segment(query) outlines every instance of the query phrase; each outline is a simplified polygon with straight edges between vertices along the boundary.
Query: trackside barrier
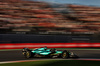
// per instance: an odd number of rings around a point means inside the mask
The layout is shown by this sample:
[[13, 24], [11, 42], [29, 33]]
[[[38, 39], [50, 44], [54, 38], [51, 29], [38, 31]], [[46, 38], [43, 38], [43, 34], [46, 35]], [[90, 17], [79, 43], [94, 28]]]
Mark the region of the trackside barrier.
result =
[[3, 44], [4, 43], [0, 44], [0, 49], [21, 49], [25, 47], [30, 48], [37, 48], [47, 46], [49, 48], [99, 48], [100, 47], [100, 43], [5, 43]]

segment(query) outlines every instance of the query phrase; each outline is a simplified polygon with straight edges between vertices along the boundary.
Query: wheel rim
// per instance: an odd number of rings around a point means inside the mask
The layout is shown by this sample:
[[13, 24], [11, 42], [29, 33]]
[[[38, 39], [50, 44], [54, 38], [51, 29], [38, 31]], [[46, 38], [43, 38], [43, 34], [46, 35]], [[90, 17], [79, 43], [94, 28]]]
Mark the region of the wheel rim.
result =
[[27, 58], [31, 55], [30, 54], [29, 52], [26, 52], [26, 56]]
[[63, 53], [63, 58], [65, 58], [67, 54], [65, 53]]

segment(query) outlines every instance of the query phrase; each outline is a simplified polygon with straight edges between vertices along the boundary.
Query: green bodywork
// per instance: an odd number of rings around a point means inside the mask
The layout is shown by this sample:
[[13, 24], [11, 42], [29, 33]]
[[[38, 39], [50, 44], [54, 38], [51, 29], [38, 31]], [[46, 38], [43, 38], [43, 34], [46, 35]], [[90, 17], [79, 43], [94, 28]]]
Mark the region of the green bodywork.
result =
[[[50, 49], [44, 48], [37, 48], [39, 49], [35, 49], [30, 52], [35, 53], [41, 55], [47, 55], [51, 54], [51, 53]], [[57, 55], [55, 54], [60, 54], [64, 51], [59, 51], [55, 50], [55, 53], [52, 54]]]

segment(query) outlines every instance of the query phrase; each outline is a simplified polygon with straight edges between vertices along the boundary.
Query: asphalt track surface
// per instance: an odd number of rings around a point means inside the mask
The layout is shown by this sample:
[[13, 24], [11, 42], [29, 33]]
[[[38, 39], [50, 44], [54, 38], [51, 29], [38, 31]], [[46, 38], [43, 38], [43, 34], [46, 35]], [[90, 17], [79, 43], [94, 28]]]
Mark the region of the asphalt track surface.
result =
[[[32, 58], [28, 59], [24, 58], [23, 54], [22, 56], [22, 51], [20, 50], [14, 50], [10, 51], [0, 51], [0, 62], [7, 61], [11, 61], [24, 60], [37, 60], [48, 59], [50, 58]], [[100, 50], [70, 50], [68, 51], [73, 52], [78, 56], [80, 57], [76, 59], [82, 58], [86, 58], [90, 59], [88, 58], [93, 59], [100, 59]], [[60, 59], [59, 57], [58, 59]]]

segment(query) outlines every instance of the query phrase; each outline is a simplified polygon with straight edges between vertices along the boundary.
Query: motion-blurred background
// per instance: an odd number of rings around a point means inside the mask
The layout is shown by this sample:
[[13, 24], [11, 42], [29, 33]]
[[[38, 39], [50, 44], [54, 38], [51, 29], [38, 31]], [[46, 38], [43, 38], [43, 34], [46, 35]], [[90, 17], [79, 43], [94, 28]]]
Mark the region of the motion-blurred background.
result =
[[83, 0], [49, 0], [51, 1], [45, 0], [0, 0], [0, 43], [95, 43], [93, 42], [97, 43], [100, 42], [100, 5], [100, 1], [98, 0]]

